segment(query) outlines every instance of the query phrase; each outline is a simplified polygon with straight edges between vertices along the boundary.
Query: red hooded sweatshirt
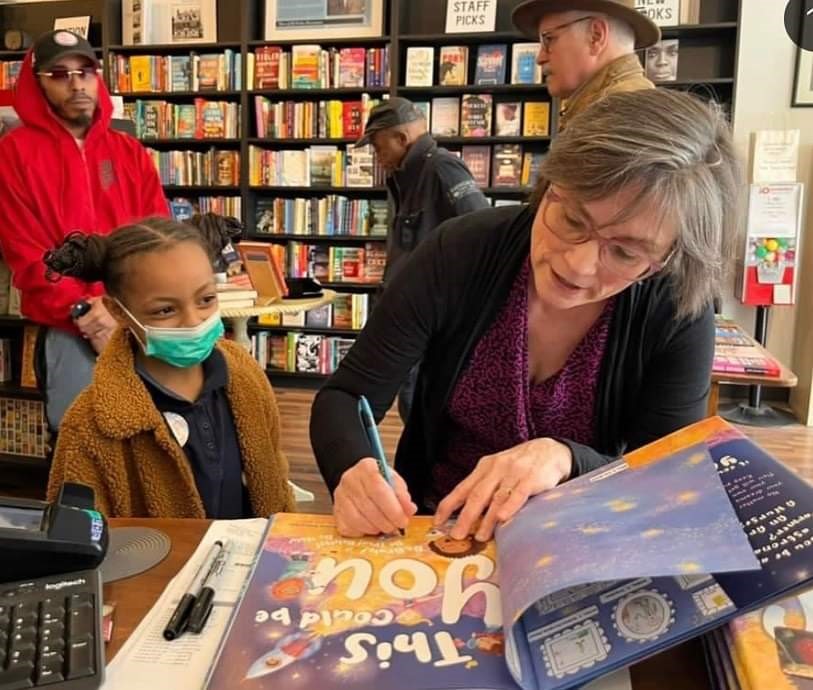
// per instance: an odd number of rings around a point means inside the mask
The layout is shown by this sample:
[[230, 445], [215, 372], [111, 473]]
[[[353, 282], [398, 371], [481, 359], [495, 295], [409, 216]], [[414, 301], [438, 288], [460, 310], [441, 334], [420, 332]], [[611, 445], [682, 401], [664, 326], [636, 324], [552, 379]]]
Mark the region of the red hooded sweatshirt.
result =
[[69, 316], [71, 306], [83, 298], [103, 294], [101, 283], [91, 284], [65, 277], [54, 283], [45, 279], [44, 255], [72, 231], [105, 234], [122, 225], [150, 216], [168, 216], [168, 207], [154, 163], [140, 143], [128, 135], [110, 129], [112, 102], [103, 80], [99, 79], [97, 109], [82, 148], [52, 112], [32, 69], [32, 54], [29, 50], [23, 65], [15, 94], [14, 107], [23, 123], [0, 140], [0, 250], [13, 275], [13, 283], [21, 292], [21, 311], [25, 316], [38, 323], [78, 333]]

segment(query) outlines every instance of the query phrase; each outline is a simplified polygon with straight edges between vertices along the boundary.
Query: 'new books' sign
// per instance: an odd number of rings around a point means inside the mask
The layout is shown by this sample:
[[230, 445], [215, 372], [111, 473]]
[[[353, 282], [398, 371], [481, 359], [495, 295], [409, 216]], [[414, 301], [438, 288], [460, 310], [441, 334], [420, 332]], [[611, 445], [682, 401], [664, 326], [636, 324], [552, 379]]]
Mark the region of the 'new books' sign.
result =
[[659, 26], [673, 26], [680, 23], [680, 0], [636, 0], [636, 9], [651, 19]]

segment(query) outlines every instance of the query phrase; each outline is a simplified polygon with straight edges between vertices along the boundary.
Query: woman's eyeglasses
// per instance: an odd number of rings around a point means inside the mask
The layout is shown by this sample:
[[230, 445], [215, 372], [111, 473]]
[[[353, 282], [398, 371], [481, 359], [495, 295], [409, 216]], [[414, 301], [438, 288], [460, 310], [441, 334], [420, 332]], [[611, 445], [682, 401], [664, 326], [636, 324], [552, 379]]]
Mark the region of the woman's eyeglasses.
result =
[[49, 71], [37, 72], [37, 75], [45, 77], [57, 82], [69, 82], [73, 76], [77, 76], [82, 81], [86, 81], [98, 77], [99, 72], [98, 68], [91, 66], [88, 66], [76, 69], [70, 69], [56, 68]]
[[651, 255], [633, 243], [621, 240], [609, 239], [600, 235], [595, 228], [589, 227], [580, 219], [573, 217], [564, 206], [562, 199], [550, 186], [545, 194], [542, 221], [547, 230], [563, 242], [570, 244], [580, 244], [596, 240], [599, 244], [599, 261], [606, 269], [627, 280], [634, 281], [647, 277], [662, 269], [672, 257], [674, 250], [663, 260], [654, 259]]

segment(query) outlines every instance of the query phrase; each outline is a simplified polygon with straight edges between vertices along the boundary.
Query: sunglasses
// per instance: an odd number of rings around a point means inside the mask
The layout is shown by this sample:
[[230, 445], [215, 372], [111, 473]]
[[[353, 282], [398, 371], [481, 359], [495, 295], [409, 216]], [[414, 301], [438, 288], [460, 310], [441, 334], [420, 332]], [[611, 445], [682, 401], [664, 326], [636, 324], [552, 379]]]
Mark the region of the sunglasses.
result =
[[68, 69], [58, 68], [45, 72], [37, 72], [38, 76], [46, 77], [57, 82], [69, 82], [73, 76], [77, 76], [81, 81], [85, 81], [94, 78], [98, 77], [100, 71], [97, 67], [91, 66], [86, 66], [78, 69]]

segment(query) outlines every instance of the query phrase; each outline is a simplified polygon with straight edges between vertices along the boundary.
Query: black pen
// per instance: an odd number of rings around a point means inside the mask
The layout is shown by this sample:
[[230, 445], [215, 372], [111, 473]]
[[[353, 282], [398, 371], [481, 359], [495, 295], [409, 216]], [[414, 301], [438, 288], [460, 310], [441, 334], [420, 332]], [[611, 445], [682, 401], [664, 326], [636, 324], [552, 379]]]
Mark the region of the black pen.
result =
[[228, 559], [228, 542], [224, 540], [223, 547], [217, 560], [210, 571], [204, 583], [188, 618], [187, 630], [192, 633], [198, 634], [202, 631], [211, 612], [216, 594], [215, 586], [223, 575]]
[[212, 569], [223, 546], [223, 542], [218, 540], [214, 542], [194, 578], [191, 585], [183, 595], [171, 617], [163, 633], [165, 639], [171, 641], [183, 634], [188, 623], [189, 615], [198, 597], [209, 574]]

